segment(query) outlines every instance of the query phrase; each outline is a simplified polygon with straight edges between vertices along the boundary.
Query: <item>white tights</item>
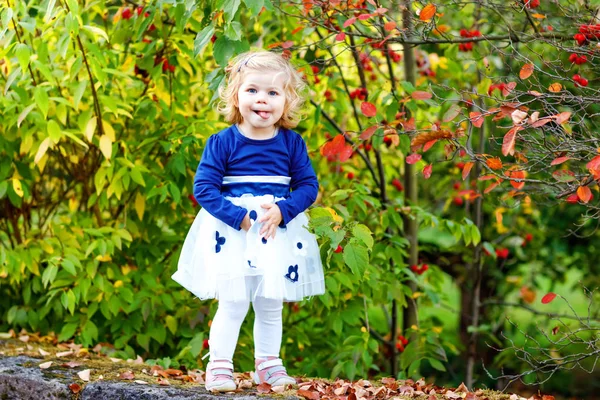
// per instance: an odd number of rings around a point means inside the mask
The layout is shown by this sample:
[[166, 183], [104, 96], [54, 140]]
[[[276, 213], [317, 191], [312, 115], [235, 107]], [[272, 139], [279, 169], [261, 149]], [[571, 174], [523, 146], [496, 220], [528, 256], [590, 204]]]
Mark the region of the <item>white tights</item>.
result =
[[[233, 302], [219, 301], [218, 309], [211, 325], [209, 338], [210, 346], [210, 361], [225, 360], [232, 361], [240, 330], [249, 308], [249, 301]], [[255, 314], [254, 329], [255, 358], [279, 357], [282, 337], [282, 314], [283, 304], [282, 300], [278, 300], [256, 297], [252, 303]]]

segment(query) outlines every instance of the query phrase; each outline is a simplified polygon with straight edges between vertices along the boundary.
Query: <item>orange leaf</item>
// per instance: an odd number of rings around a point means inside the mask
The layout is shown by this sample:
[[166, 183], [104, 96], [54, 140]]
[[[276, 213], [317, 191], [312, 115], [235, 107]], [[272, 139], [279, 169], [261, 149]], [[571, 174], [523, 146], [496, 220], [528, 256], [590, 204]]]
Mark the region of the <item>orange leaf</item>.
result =
[[492, 191], [492, 190], [503, 182], [503, 180], [500, 180], [500, 179], [495, 182], [493, 182], [484, 190], [484, 194], [487, 194]]
[[556, 158], [552, 161], [550, 165], [552, 166], [561, 164], [565, 162], [570, 159], [571, 159], [571, 157], [565, 156], [564, 157], [560, 157]]
[[378, 128], [378, 125], [373, 125], [361, 133], [360, 138], [362, 140], [367, 140], [372, 137], [375, 132]]
[[582, 202], [587, 204], [591, 199], [592, 198], [592, 194], [590, 188], [587, 186], [580, 186], [577, 190], [577, 195], [578, 197]]
[[514, 155], [515, 148], [516, 134], [518, 131], [522, 129], [520, 126], [515, 126], [511, 128], [503, 138], [502, 153], [505, 156], [509, 155]]
[[541, 301], [543, 304], [547, 304], [551, 302], [555, 299], [556, 295], [555, 293], [550, 292], [543, 297]]
[[428, 92], [422, 91], [414, 91], [411, 95], [412, 98], [416, 100], [425, 100], [430, 99], [432, 98], [432, 94]]
[[419, 15], [419, 17], [421, 21], [425, 21], [429, 20], [435, 15], [436, 11], [436, 6], [430, 3], [425, 6], [421, 11]]
[[397, 25], [395, 21], [390, 21], [384, 24], [384, 28], [386, 31], [390, 31], [394, 29]]
[[571, 116], [571, 112], [563, 112], [551, 117], [554, 118], [556, 121], [556, 123], [561, 124], [562, 124], [569, 120], [570, 116]]
[[425, 152], [429, 150], [437, 141], [437, 139], [433, 139], [435, 140], [431, 140], [427, 142], [426, 142], [423, 148], [423, 152]]
[[520, 181], [526, 178], [526, 174], [525, 171], [520, 170], [522, 171], [508, 171], [505, 175], [510, 178], [510, 183], [515, 189], [519, 190], [523, 188], [526, 182]]
[[481, 127], [484, 122], [484, 118], [480, 112], [470, 112], [469, 115], [470, 120], [473, 125], [474, 126], [478, 128]]
[[519, 73], [520, 78], [524, 80], [530, 77], [534, 71], [534, 65], [529, 63], [524, 65], [523, 66], [520, 71], [520, 75]]
[[465, 180], [469, 174], [474, 164], [473, 162], [466, 162], [464, 166], [462, 172], [462, 179]]
[[300, 26], [296, 28], [290, 33], [293, 35], [303, 29], [304, 29], [304, 26]]
[[487, 158], [486, 162], [489, 168], [493, 170], [501, 169], [502, 167], [502, 163], [500, 159], [496, 157], [488, 159]]
[[423, 170], [423, 175], [425, 179], [429, 179], [432, 173], [432, 164], [430, 164], [426, 166], [425, 167]]
[[600, 155], [595, 157], [591, 160], [591, 161], [586, 164], [586, 168], [590, 170], [596, 170], [600, 169]]
[[368, 117], [372, 117], [376, 115], [377, 113], [377, 108], [371, 103], [367, 102], [363, 102], [361, 105], [361, 110], [364, 115]]
[[313, 0], [303, 0], [304, 11], [304, 15], [307, 15], [312, 8], [313, 6]]
[[556, 82], [550, 85], [548, 89], [550, 92], [555, 93], [559, 92], [562, 90], [562, 86], [560, 83]]

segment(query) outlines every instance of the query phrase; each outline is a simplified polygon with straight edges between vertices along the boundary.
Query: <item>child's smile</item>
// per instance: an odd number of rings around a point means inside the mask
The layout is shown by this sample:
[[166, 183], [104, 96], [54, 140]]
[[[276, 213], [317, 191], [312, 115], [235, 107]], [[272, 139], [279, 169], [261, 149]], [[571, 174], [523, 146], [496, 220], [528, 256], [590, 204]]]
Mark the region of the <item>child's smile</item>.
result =
[[269, 138], [273, 135], [276, 124], [282, 117], [286, 100], [284, 91], [285, 79], [284, 75], [259, 71], [247, 73], [238, 91], [238, 107], [243, 120], [240, 126], [241, 130], [248, 136], [260, 139]]

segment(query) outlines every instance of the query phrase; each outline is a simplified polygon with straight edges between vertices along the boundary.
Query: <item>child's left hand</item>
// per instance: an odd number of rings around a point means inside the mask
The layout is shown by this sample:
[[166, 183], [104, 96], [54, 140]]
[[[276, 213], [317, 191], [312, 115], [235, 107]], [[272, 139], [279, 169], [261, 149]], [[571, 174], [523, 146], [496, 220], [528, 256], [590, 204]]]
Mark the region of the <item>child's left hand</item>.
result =
[[262, 204], [261, 207], [267, 209], [264, 215], [259, 218], [257, 222], [264, 222], [259, 233], [261, 235], [266, 234], [263, 238], [268, 238], [270, 237], [275, 238], [276, 230], [282, 220], [282, 216], [281, 212], [279, 208], [276, 204], [266, 203], [268, 204]]

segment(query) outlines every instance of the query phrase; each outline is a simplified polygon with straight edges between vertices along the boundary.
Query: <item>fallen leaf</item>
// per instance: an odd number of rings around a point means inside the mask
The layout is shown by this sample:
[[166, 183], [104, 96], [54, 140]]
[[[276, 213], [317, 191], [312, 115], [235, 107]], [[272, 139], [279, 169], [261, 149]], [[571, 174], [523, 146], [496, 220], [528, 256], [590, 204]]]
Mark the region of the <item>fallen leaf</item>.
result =
[[122, 359], [110, 357], [109, 358], [113, 363], [117, 363], [122, 361]]
[[282, 393], [286, 390], [285, 385], [277, 385], [279, 386], [274, 386], [271, 388], [272, 392], [277, 393]]
[[159, 385], [164, 386], [170, 386], [170, 382], [167, 379], [159, 377], [157, 381]]
[[[270, 392], [271, 390], [271, 385], [266, 382], [263, 382], [258, 385], [257, 386], [257, 392], [262, 394], [266, 394]], [[299, 395], [301, 394], [299, 393], [298, 393]]]
[[23, 335], [19, 336], [18, 340], [19, 340], [26, 343], [29, 341], [29, 336], [27, 335]]
[[169, 375], [178, 376], [183, 375], [183, 372], [181, 370], [173, 369], [166, 369], [164, 372]]
[[141, 380], [134, 380], [135, 383], [143, 385], [147, 385], [148, 383], [148, 382]]
[[128, 380], [133, 380], [135, 377], [133, 372], [131, 371], [127, 371], [122, 373], [118, 376], [119, 379]]
[[65, 357], [73, 355], [75, 353], [71, 350], [67, 351], [56, 353], [56, 357]]
[[81, 380], [88, 382], [90, 378], [90, 369], [85, 369], [87, 370], [83, 370], [77, 373]]
[[39, 365], [39, 368], [42, 369], [47, 369], [51, 366], [53, 362], [51, 361], [47, 362], [46, 362]]
[[73, 383], [69, 385], [69, 389], [75, 394], [79, 393], [81, 391], [81, 387], [80, 385], [76, 383]]
[[37, 349], [39, 350], [39, 353], [43, 356], [47, 356], [51, 354], [51, 353], [46, 351], [41, 348]]

